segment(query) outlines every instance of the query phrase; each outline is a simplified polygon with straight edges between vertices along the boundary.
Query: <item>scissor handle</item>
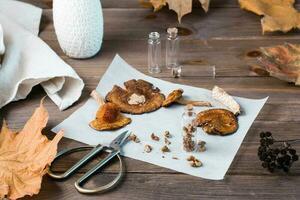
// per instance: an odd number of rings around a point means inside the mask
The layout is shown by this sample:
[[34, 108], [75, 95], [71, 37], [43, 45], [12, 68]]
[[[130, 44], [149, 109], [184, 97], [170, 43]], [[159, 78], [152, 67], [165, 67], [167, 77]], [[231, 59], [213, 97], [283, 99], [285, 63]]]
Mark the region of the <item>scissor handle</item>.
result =
[[[124, 174], [124, 165], [120, 155], [119, 156], [119, 151], [112, 151], [105, 159], [101, 161], [95, 166], [87, 172], [79, 179], [75, 182], [75, 188], [81, 193], [88, 194], [99, 193], [103, 193], [108, 191], [116, 186], [121, 180]], [[118, 175], [116, 176], [114, 180], [107, 184], [93, 189], [89, 189], [82, 187], [82, 184], [91, 176], [104, 165], [115, 156], [117, 156], [120, 162], [120, 167]]]
[[69, 169], [65, 172], [61, 174], [57, 174], [52, 171], [50, 166], [48, 171], [48, 175], [53, 178], [56, 179], [63, 179], [68, 177], [85, 164], [89, 161], [96, 155], [101, 151], [103, 150], [103, 146], [102, 145], [98, 145], [95, 147], [84, 146], [67, 149], [63, 150], [58, 153], [52, 163], [53, 163], [59, 158], [67, 155], [71, 153], [82, 151], [87, 151], [85, 150], [93, 149], [81, 159]]
[[[88, 171], [80, 178], [75, 182], [75, 188], [81, 193], [87, 194], [98, 193], [102, 193], [107, 191], [111, 189], [119, 183], [124, 174], [124, 166], [121, 156], [119, 155], [120, 151], [113, 150], [109, 149], [104, 149], [104, 147], [100, 145], [98, 145], [95, 147], [85, 146], [68, 149], [63, 150], [58, 153], [53, 161], [53, 162], [57, 160], [59, 158], [68, 155], [68, 154], [80, 151], [84, 151], [92, 149], [89, 153], [85, 155], [85, 156], [69, 169], [65, 172], [61, 174], [55, 174], [51, 169], [51, 167], [48, 171], [48, 175], [53, 178], [56, 179], [63, 179], [68, 177], [78, 169], [85, 164], [101, 151], [104, 150], [110, 154], [107, 156], [91, 169]], [[115, 156], [117, 156], [120, 162], [120, 169], [118, 174], [114, 180], [107, 184], [93, 189], [89, 189], [82, 187], [82, 184], [90, 177]]]

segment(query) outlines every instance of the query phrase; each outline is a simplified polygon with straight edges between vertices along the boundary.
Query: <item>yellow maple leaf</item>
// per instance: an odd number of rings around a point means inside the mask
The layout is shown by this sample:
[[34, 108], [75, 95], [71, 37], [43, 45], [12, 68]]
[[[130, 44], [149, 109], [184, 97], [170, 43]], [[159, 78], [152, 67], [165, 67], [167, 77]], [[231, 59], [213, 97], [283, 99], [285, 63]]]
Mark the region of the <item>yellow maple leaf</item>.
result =
[[[169, 5], [169, 9], [174, 10], [177, 14], [179, 23], [180, 21], [181, 23], [181, 18], [185, 15], [191, 12], [192, 12], [192, 0], [150, 0], [154, 8], [154, 11], [156, 11], [160, 9], [167, 4]], [[208, 11], [210, 0], [199, 0], [200, 4], [201, 2], [202, 8], [206, 11], [204, 12], [208, 12]]]
[[271, 32], [278, 31], [287, 32], [294, 28], [300, 28], [300, 14], [292, 5], [296, 2], [293, 0], [239, 0], [240, 7], [243, 9], [248, 10], [257, 14], [258, 15], [265, 16], [261, 19], [262, 31], [263, 33], [267, 32]]
[[43, 175], [47, 172], [48, 167], [54, 159], [57, 152], [57, 144], [63, 136], [63, 132], [61, 131], [56, 135], [52, 141], [49, 141], [46, 136], [42, 135], [41, 131], [46, 126], [48, 119], [48, 113], [43, 104], [43, 99], [40, 105], [35, 111], [32, 116], [27, 122], [24, 127], [20, 132], [12, 132], [8, 127], [5, 121], [4, 122], [0, 134], [0, 199], [6, 197], [10, 199], [17, 199], [27, 195], [31, 196], [38, 193], [40, 189]]

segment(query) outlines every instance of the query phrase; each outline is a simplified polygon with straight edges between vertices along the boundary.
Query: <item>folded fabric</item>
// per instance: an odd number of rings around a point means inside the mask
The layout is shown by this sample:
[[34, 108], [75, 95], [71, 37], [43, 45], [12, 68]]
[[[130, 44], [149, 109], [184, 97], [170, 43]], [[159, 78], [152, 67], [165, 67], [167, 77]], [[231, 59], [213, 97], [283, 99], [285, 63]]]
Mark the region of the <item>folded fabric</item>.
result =
[[3, 33], [2, 25], [0, 23], [0, 69], [1, 67], [2, 59], [5, 52], [5, 47], [3, 39], [4, 36]]
[[35, 85], [41, 84], [44, 89], [49, 96], [59, 108], [61, 110], [65, 109], [77, 101], [81, 94], [84, 84], [82, 80], [71, 67], [58, 57], [54, 51], [44, 42], [37, 36], [42, 12], [41, 9], [21, 2], [10, 0], [0, 0], [0, 24], [2, 25], [4, 34], [5, 54], [2, 61], [2, 66], [0, 69], [0, 108], [12, 101], [23, 99], [27, 96]]
[[11, 19], [16, 23], [21, 26], [35, 35], [38, 35], [39, 31], [39, 29], [42, 13], [42, 9], [29, 4], [18, 1], [12, 0], [0, 0], [0, 13], [1, 13]]

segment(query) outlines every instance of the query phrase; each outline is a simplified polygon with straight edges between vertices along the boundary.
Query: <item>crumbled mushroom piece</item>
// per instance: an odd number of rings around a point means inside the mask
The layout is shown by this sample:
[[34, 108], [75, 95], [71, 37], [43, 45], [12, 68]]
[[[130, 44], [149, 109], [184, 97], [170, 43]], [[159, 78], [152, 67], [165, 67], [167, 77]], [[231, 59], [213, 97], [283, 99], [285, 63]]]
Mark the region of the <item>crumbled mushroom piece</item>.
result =
[[193, 167], [201, 167], [202, 166], [202, 162], [193, 156], [192, 155], [188, 157], [187, 160], [188, 161], [189, 161], [190, 166]]
[[170, 152], [170, 148], [169, 150], [168, 145], [167, 147], [166, 145], [162, 147], [161, 150], [163, 153], [168, 152]]
[[136, 143], [140, 143], [140, 141], [138, 137], [134, 134], [133, 133], [129, 136], [129, 140], [135, 142]]
[[159, 141], [161, 139], [153, 133], [151, 135], [151, 139], [155, 141]]
[[169, 131], [165, 131], [164, 134], [165, 137], [167, 138], [171, 138], [171, 135]]
[[131, 105], [136, 105], [143, 104], [147, 101], [146, 100], [144, 95], [139, 95], [135, 93], [134, 93], [129, 97], [128, 102], [128, 104]]
[[188, 135], [183, 136], [183, 149], [187, 152], [195, 151], [194, 150], [195, 148], [195, 144], [193, 140], [191, 135], [187, 134]]
[[193, 140], [194, 135], [193, 134], [196, 130], [196, 129], [192, 124], [188, 124], [188, 125], [183, 127], [183, 149], [188, 152], [194, 151], [195, 147], [195, 142]]
[[164, 142], [166, 145], [170, 145], [172, 143], [166, 138], [164, 138]]
[[172, 159], [177, 160], [179, 160], [179, 158], [174, 156], [173, 155]]
[[152, 151], [152, 147], [149, 145], [145, 145], [144, 150], [145, 152], [150, 153]]
[[207, 142], [199, 140], [197, 143], [198, 145], [197, 151], [199, 152], [203, 152], [206, 151], [206, 145], [205, 147], [206, 143]]

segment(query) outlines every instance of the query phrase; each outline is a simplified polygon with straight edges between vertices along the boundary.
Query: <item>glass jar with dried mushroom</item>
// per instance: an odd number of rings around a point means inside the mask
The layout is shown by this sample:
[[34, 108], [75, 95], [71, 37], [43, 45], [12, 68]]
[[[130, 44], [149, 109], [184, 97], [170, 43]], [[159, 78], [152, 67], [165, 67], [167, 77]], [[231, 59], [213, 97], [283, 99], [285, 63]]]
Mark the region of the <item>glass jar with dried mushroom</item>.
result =
[[181, 121], [182, 127], [183, 145], [183, 150], [190, 152], [195, 150], [196, 141], [195, 136], [197, 129], [197, 127], [195, 123], [196, 114], [193, 109], [193, 106], [190, 104], [185, 107], [185, 110], [182, 116], [182, 123]]

